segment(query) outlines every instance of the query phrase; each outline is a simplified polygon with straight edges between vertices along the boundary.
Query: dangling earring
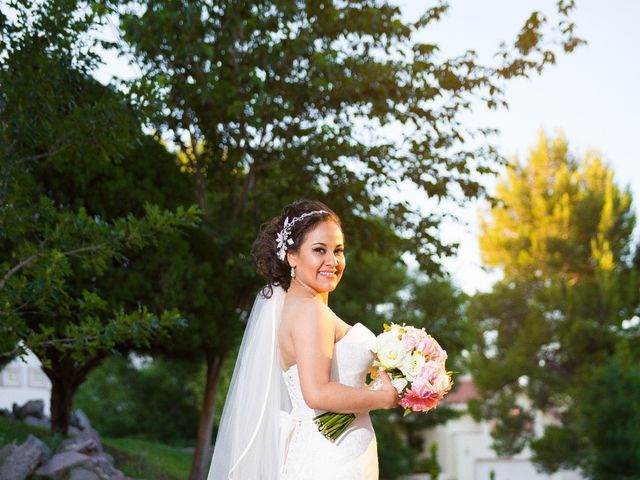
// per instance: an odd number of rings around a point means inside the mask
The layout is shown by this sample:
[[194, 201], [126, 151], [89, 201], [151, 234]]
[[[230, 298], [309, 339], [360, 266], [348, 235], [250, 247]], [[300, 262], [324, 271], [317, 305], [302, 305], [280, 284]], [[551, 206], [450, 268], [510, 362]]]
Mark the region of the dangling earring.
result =
[[291, 278], [295, 278], [296, 276], [295, 269], [292, 265], [290, 274]]

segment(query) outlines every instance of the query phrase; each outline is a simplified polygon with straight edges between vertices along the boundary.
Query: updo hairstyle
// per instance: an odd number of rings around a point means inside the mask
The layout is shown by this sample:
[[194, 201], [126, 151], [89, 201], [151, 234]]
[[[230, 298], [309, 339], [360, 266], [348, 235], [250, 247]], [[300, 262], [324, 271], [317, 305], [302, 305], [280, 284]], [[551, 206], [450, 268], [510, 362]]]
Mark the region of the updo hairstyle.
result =
[[277, 253], [277, 237], [283, 228], [285, 220], [288, 216], [289, 222], [306, 213], [321, 210], [327, 212], [311, 215], [296, 222], [292, 227], [288, 238], [292, 240], [294, 244], [287, 244], [286, 253], [298, 251], [307, 233], [315, 228], [319, 223], [330, 220], [341, 226], [340, 218], [328, 207], [324, 203], [314, 200], [301, 200], [285, 206], [280, 215], [263, 225], [252, 246], [251, 253], [256, 263], [258, 273], [267, 280], [267, 285], [264, 291], [267, 297], [270, 297], [273, 285], [280, 285], [285, 291], [289, 289], [291, 281], [291, 267], [286, 256], [281, 261]]

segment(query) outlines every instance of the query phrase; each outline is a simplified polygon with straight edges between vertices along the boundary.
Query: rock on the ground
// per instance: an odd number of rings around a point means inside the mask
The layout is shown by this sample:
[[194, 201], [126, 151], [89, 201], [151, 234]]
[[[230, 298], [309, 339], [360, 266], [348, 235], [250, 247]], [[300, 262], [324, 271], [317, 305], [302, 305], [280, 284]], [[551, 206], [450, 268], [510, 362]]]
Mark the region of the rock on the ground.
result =
[[91, 456], [83, 465], [83, 467], [98, 475], [99, 480], [125, 480], [125, 476], [120, 470], [116, 469], [108, 457], [102, 454]]
[[15, 417], [21, 420], [28, 416], [39, 418], [44, 418], [44, 401], [40, 399], [36, 400], [31, 400], [27, 401], [23, 406], [19, 406], [14, 402], [12, 406], [13, 413]]
[[75, 466], [80, 465], [91, 458], [87, 455], [71, 451], [69, 452], [64, 452], [58, 453], [51, 457], [46, 463], [36, 470], [36, 475], [47, 477], [54, 477]]
[[77, 441], [69, 443], [63, 446], [64, 451], [73, 451], [78, 452], [89, 455], [101, 452], [101, 446], [92, 438], [88, 438], [83, 440], [81, 439]]
[[6, 458], [10, 456], [17, 447], [15, 444], [9, 444], [2, 447], [0, 447], [0, 465], [3, 465], [2, 464]]
[[87, 416], [81, 409], [78, 409], [73, 412], [71, 419], [70, 424], [82, 430], [91, 428], [91, 424]]
[[90, 454], [103, 452], [103, 448], [101, 442], [100, 437], [97, 431], [91, 428], [87, 428], [89, 429], [83, 430], [74, 437], [69, 438], [63, 441], [60, 446], [60, 451], [77, 451]]
[[69, 480], [100, 480], [100, 477], [95, 473], [83, 467], [77, 467], [72, 469], [70, 473]]
[[26, 441], [15, 449], [0, 468], [0, 480], [24, 480], [34, 472], [40, 463], [47, 459], [51, 453], [49, 449], [41, 440], [30, 434]]
[[23, 421], [28, 424], [31, 425], [47, 429], [51, 429], [51, 423], [49, 419], [45, 418], [39, 418], [34, 416], [28, 415], [24, 417]]

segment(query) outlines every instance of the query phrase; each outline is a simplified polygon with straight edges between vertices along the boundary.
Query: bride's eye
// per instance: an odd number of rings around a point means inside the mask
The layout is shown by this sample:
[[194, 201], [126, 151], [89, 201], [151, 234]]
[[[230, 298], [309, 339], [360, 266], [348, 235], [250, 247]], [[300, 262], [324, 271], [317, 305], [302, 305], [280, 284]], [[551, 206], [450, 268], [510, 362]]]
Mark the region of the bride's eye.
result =
[[326, 251], [325, 249], [321, 247], [318, 247], [314, 249], [314, 251], [320, 253], [320, 254], [324, 254]]

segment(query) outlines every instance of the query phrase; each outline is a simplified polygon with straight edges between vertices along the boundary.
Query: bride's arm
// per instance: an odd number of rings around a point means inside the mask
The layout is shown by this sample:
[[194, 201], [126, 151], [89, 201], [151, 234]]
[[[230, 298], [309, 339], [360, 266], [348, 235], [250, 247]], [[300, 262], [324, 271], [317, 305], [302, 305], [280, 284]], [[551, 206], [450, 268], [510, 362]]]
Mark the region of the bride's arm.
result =
[[291, 330], [291, 337], [295, 350], [296, 361], [303, 397], [308, 406], [314, 409], [324, 410], [340, 413], [348, 413], [391, 408], [397, 404], [398, 397], [395, 389], [386, 374], [381, 376], [383, 384], [381, 389], [373, 391], [366, 387], [356, 388], [330, 381], [331, 361], [334, 349], [335, 329], [335, 322], [327, 308], [314, 302], [309, 302], [303, 312], [298, 315], [295, 326]]

